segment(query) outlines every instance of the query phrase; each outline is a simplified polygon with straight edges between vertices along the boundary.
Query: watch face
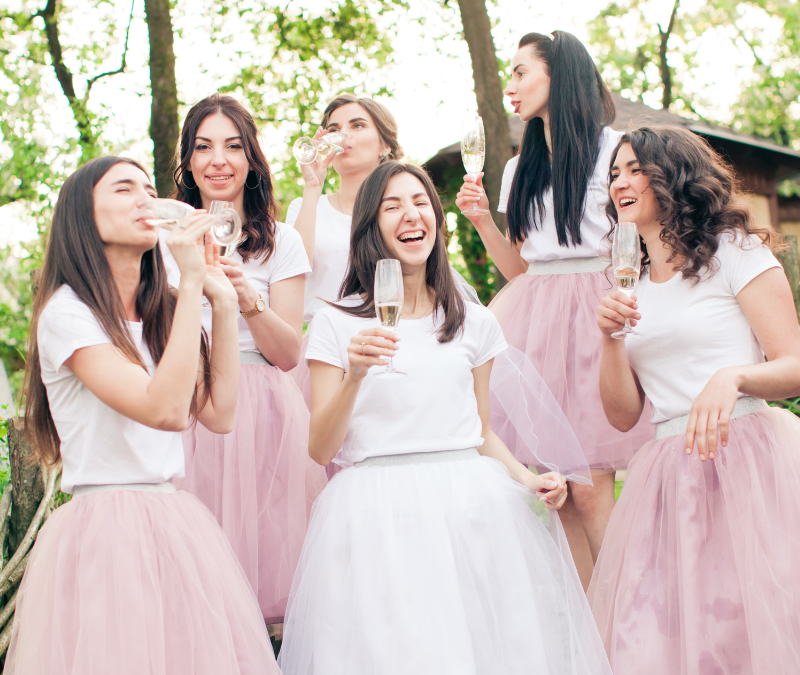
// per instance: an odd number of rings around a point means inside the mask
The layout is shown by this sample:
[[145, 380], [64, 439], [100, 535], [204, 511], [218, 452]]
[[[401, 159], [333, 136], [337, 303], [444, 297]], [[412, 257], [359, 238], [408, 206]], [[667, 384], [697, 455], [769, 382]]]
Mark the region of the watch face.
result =
[[256, 308], [257, 308], [259, 312], [263, 312], [266, 306], [266, 305], [265, 301], [261, 298], [259, 298], [256, 302]]

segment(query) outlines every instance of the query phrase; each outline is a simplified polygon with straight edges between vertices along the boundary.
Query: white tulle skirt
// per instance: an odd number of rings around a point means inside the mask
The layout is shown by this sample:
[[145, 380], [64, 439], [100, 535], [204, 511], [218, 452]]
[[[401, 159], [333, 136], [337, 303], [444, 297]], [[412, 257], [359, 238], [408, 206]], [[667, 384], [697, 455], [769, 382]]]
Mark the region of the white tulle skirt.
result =
[[557, 517], [551, 518], [538, 500], [510, 477], [503, 465], [472, 450], [422, 459], [404, 458], [405, 462], [353, 467], [336, 475], [317, 499], [290, 595], [279, 662], [283, 675], [489, 675], [610, 675], [611, 671]]

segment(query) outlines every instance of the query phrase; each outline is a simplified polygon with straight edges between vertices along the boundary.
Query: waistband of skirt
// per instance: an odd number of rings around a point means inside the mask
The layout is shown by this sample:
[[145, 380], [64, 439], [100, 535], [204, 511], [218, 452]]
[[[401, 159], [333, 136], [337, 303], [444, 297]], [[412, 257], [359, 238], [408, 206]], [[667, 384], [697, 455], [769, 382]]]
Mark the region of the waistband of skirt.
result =
[[611, 259], [608, 257], [597, 257], [593, 258], [585, 258], [563, 259], [543, 261], [537, 261], [529, 263], [526, 273], [530, 275], [553, 275], [598, 272], [605, 271], [611, 264]]
[[476, 447], [469, 449], [401, 454], [370, 457], [359, 462], [354, 463], [354, 467], [359, 468], [373, 466], [387, 466], [446, 462], [455, 461], [461, 461], [475, 458], [481, 456]]
[[260, 352], [248, 351], [240, 351], [239, 356], [240, 364], [257, 364], [272, 365]]
[[[680, 417], [656, 424], [656, 429], [655, 438], [658, 440], [676, 435], [685, 434], [688, 425], [689, 415], [685, 415]], [[767, 407], [767, 402], [763, 399], [746, 396], [738, 399], [731, 415], [731, 419], [736, 418], [756, 412]]]
[[177, 493], [177, 490], [171, 479], [160, 483], [120, 484], [83, 485], [75, 486], [72, 493], [75, 497], [86, 494], [117, 490], [146, 492], [165, 493]]

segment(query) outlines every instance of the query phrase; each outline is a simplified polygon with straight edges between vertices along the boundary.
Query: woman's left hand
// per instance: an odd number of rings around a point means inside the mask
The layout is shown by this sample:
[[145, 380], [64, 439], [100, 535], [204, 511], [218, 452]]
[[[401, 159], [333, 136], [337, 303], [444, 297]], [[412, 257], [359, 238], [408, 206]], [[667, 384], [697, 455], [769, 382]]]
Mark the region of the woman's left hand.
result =
[[561, 509], [567, 497], [567, 489], [566, 480], [560, 473], [552, 472], [538, 475], [528, 471], [529, 475], [525, 478], [525, 487], [535, 493], [548, 509], [553, 510]]
[[735, 368], [722, 368], [713, 375], [695, 401], [690, 411], [686, 434], [686, 453], [691, 456], [696, 441], [700, 460], [704, 462], [706, 458], [715, 459], [718, 443], [717, 438], [719, 433], [721, 447], [727, 446], [730, 418], [737, 400], [739, 391], [738, 376]]
[[258, 298], [260, 296], [247, 279], [239, 262], [229, 257], [224, 256], [220, 258], [221, 267], [223, 271], [235, 290], [238, 298], [239, 307], [241, 311], [247, 311], [253, 309]]
[[220, 264], [219, 248], [213, 243], [212, 236], [208, 232], [205, 236], [205, 245], [204, 250], [206, 266], [206, 271], [203, 283], [203, 293], [212, 305], [212, 307], [219, 303], [229, 302], [236, 303], [237, 299], [236, 291], [226, 276]]

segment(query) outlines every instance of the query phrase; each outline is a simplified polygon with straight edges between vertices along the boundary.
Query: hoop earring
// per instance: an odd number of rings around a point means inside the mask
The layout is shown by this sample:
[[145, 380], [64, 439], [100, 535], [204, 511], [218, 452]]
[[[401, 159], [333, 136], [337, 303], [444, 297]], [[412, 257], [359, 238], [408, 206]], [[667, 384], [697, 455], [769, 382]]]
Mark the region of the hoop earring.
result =
[[187, 173], [191, 175], [191, 171], [183, 171], [181, 175], [181, 181], [186, 188], [192, 190], [190, 189], [195, 189], [197, 188], [196, 181], [194, 186], [190, 186], [186, 183], [185, 178], [185, 177]]
[[257, 174], [258, 180], [257, 185], [252, 187], [248, 185], [247, 184], [247, 178], [245, 183], [245, 187], [252, 190], [256, 189], [260, 186], [261, 180], [261, 176], [255, 172], [252, 172]]

